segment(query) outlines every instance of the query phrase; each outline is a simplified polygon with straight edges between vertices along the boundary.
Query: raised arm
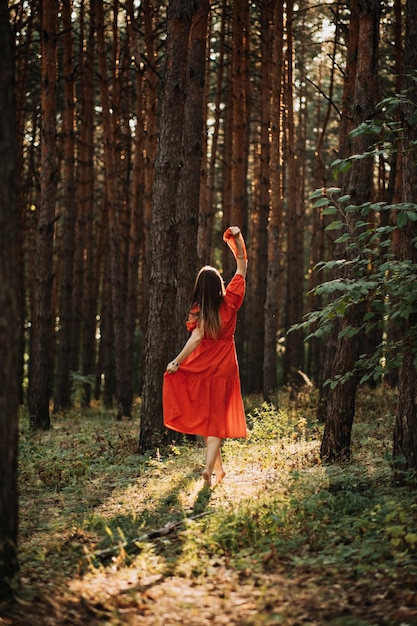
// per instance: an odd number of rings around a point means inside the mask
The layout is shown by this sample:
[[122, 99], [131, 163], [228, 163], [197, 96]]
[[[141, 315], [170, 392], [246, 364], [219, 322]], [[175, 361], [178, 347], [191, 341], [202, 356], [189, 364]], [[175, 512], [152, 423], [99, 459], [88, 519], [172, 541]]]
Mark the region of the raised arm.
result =
[[239, 227], [235, 226], [231, 226], [228, 230], [234, 238], [235, 246], [229, 244], [235, 257], [237, 266], [236, 274], [240, 274], [245, 277], [246, 276], [247, 266], [248, 260], [247, 262], [246, 248], [242, 233]]

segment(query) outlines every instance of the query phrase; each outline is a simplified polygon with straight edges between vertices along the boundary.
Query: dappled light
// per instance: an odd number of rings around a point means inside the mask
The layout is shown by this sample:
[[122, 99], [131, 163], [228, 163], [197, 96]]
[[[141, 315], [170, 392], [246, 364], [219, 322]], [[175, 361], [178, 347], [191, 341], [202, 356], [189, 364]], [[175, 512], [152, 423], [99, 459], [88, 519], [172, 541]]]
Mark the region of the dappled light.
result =
[[[417, 569], [417, 510], [411, 490], [393, 487], [388, 446], [392, 424], [391, 410], [396, 395], [389, 391], [377, 398], [364, 389], [357, 401], [364, 411], [356, 421], [353, 457], [349, 463], [333, 466], [323, 465], [319, 457], [319, 441], [322, 427], [315, 421], [311, 394], [301, 394], [294, 403], [287, 392], [278, 394], [274, 405], [253, 397], [245, 400], [250, 434], [248, 440], [229, 440], [222, 445], [226, 477], [223, 484], [207, 490], [201, 477], [203, 446], [201, 441], [177, 444], [141, 457], [131, 449], [137, 430], [137, 421], [119, 423], [104, 412], [74, 419], [70, 413], [55, 419], [52, 432], [33, 436], [21, 417], [21, 579], [16, 591], [20, 603], [1, 608], [0, 617], [18, 619], [23, 608], [33, 622], [51, 625], [106, 621], [114, 625], [140, 625], [271, 624], [278, 620], [286, 624], [322, 624], [349, 616], [355, 625], [414, 623], [417, 613], [414, 582]], [[76, 466], [72, 454], [74, 449], [86, 465]], [[49, 459], [41, 466], [35, 462], [41, 452]], [[50, 480], [60, 469], [60, 482]]]

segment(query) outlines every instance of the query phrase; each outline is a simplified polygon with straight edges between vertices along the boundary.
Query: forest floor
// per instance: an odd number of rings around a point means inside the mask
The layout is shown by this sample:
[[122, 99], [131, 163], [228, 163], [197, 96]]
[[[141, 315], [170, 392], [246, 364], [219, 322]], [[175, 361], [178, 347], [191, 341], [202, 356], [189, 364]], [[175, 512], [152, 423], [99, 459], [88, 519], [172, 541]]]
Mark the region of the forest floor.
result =
[[140, 456], [137, 452], [139, 420], [118, 422], [100, 407], [55, 417], [49, 432], [33, 433], [22, 415], [20, 442], [20, 574], [15, 583], [15, 601], [0, 604], [0, 625], [29, 626], [87, 625], [130, 626], [191, 626], [222, 625], [267, 626], [327, 625], [338, 626], [417, 626], [417, 485], [411, 480], [402, 487], [393, 485], [390, 461], [394, 397], [384, 389], [360, 394], [353, 433], [352, 460], [342, 465], [324, 466], [318, 457], [322, 427], [315, 422], [315, 392], [301, 394], [295, 402], [281, 392], [276, 405], [266, 405], [256, 398], [245, 399], [250, 430], [249, 440], [224, 441], [223, 454], [227, 475], [224, 483], [208, 491], [201, 478], [205, 449], [198, 441]]

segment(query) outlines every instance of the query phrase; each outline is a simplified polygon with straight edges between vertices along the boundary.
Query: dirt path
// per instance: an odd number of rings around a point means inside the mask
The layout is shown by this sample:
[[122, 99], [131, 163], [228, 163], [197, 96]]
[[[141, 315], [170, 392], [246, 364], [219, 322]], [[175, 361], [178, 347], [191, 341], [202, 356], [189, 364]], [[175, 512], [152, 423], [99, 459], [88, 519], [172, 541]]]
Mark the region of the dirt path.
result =
[[[294, 571], [271, 551], [263, 556], [261, 567], [253, 571], [233, 569], [224, 557], [213, 558], [204, 574], [168, 574], [151, 570], [138, 554], [128, 566], [118, 564], [116, 559], [113, 565], [99, 568], [57, 587], [51, 586], [50, 592], [42, 586], [29, 601], [24, 599], [24, 593], [13, 606], [5, 607], [0, 612], [0, 626], [83, 626], [87, 624], [113, 626], [274, 626], [281, 623], [287, 626], [329, 624], [335, 626], [369, 626], [403, 624], [409, 626], [417, 624], [417, 590], [413, 597], [405, 590], [386, 587], [380, 590], [359, 581], [329, 577], [329, 572], [317, 573], [299, 567]], [[207, 497], [206, 505], [209, 512], [220, 506], [234, 507], [247, 498], [258, 499], [269, 489], [279, 490], [280, 470], [269, 467], [267, 471], [255, 463], [243, 471], [238, 468], [229, 474], [224, 486], [214, 489]], [[196, 480], [195, 485], [183, 494], [183, 507], [190, 512], [195, 504], [198, 493]]]

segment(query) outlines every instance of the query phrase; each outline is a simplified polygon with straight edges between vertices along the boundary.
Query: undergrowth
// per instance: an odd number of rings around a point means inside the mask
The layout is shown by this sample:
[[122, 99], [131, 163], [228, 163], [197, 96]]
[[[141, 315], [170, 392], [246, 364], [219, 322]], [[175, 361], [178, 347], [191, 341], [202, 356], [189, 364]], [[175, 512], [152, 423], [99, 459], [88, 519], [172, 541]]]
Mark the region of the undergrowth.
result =
[[210, 491], [202, 489], [201, 473], [204, 459], [203, 443], [188, 442], [141, 457], [137, 454], [138, 414], [132, 421], [118, 422], [113, 414], [98, 409], [55, 416], [50, 432], [32, 433], [26, 416], [22, 415], [20, 443], [20, 542], [21, 582], [31, 589], [83, 580], [111, 567], [121, 571], [135, 566], [152, 576], [177, 576], [203, 579], [224, 566], [244, 576], [268, 575], [284, 567], [287, 576], [294, 578], [306, 571], [322, 580], [368, 581], [370, 588], [386, 580], [407, 586], [417, 575], [417, 520], [416, 487], [412, 484], [401, 488], [392, 484], [390, 462], [394, 398], [392, 392], [361, 390], [353, 434], [352, 460], [342, 465], [326, 466], [320, 462], [319, 449], [322, 427], [315, 419], [315, 392], [303, 393], [293, 402], [284, 391], [270, 405], [255, 397], [245, 398], [249, 430], [249, 439], [224, 441], [223, 456], [227, 474], [225, 484]]

